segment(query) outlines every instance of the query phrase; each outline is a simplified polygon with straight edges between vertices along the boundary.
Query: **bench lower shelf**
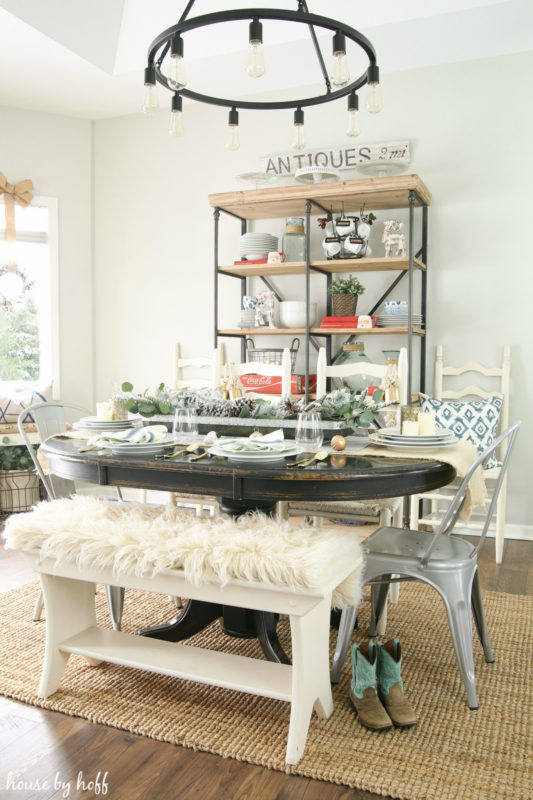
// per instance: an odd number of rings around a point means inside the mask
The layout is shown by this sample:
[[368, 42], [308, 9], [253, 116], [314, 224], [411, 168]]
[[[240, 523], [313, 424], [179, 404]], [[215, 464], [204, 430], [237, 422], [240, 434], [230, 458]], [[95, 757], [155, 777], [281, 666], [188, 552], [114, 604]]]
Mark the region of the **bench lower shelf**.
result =
[[198, 682], [286, 701], [291, 701], [292, 666], [170, 642], [94, 627], [90, 627], [60, 643], [59, 648], [62, 652], [79, 655], [99, 661], [104, 661]]

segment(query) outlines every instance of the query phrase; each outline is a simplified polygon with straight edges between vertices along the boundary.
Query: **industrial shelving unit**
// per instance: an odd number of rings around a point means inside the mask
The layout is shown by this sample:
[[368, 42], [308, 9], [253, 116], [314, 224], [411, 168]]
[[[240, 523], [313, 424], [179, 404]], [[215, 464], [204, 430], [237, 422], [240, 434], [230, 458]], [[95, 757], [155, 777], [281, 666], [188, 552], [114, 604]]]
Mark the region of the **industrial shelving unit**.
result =
[[[425, 373], [426, 355], [425, 332], [427, 325], [427, 250], [428, 210], [432, 195], [417, 174], [300, 186], [279, 187], [209, 195], [209, 201], [214, 210], [214, 304], [215, 311], [214, 332], [215, 348], [219, 337], [236, 337], [241, 339], [241, 361], [246, 359], [246, 337], [255, 334], [274, 336], [301, 335], [305, 337], [306, 399], [309, 395], [310, 345], [318, 348], [317, 338], [324, 338], [328, 361], [332, 358], [332, 337], [337, 335], [352, 336], [406, 335], [407, 339], [408, 367], [408, 398], [413, 392], [413, 337], [420, 337], [420, 391], [425, 391]], [[218, 300], [219, 280], [221, 275], [240, 279], [241, 297], [247, 294], [247, 278], [258, 277], [275, 293], [278, 300], [283, 299], [269, 281], [269, 277], [288, 275], [305, 275], [305, 300], [309, 309], [311, 276], [317, 274], [326, 277], [326, 290], [330, 286], [333, 274], [372, 272], [388, 271], [399, 273], [369, 311], [372, 315], [402, 279], [407, 275], [409, 313], [408, 326], [364, 329], [323, 329], [307, 325], [303, 328], [254, 328], [220, 329], [218, 322]], [[409, 216], [407, 232], [408, 257], [395, 257], [318, 260], [310, 259], [310, 220], [313, 209], [331, 219], [333, 210], [341, 205], [350, 213], [357, 212], [364, 204], [367, 209], [378, 210], [409, 209]], [[301, 216], [306, 218], [307, 258], [305, 262], [270, 264], [220, 265], [219, 260], [219, 228], [221, 213], [237, 218], [241, 224], [241, 232], [245, 234], [249, 220]], [[424, 328], [414, 326], [412, 320], [414, 297], [414, 273], [417, 269], [421, 275], [420, 309], [425, 324]], [[415, 253], [414, 246], [415, 209], [421, 209], [421, 248]], [[332, 312], [328, 293], [328, 315]]]

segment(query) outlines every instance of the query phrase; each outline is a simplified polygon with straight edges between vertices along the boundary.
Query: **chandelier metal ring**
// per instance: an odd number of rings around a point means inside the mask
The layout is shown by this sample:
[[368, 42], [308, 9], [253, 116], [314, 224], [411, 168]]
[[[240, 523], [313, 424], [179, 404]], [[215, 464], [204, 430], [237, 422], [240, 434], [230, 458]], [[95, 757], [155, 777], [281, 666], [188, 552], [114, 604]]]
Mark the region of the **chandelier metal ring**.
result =
[[[254, 8], [222, 11], [187, 19], [182, 18], [177, 24], [165, 30], [154, 39], [148, 50], [148, 66], [154, 68], [157, 81], [171, 92], [175, 91], [161, 70], [163, 60], [170, 47], [171, 38], [188, 31], [220, 23], [245, 20], [266, 19], [304, 24], [309, 27], [314, 38], [314, 27], [324, 28], [335, 33], [339, 32], [363, 50], [369, 59], [369, 68], [376, 68], [376, 53], [370, 41], [360, 32], [344, 23], [325, 17], [300, 10]], [[208, 104], [236, 109], [267, 110], [303, 108], [330, 102], [355, 92], [368, 82], [368, 70], [349, 84], [334, 91], [330, 90], [328, 84], [325, 93], [317, 96], [295, 100], [265, 102], [237, 100], [210, 96], [182, 88], [178, 90], [181, 96]]]

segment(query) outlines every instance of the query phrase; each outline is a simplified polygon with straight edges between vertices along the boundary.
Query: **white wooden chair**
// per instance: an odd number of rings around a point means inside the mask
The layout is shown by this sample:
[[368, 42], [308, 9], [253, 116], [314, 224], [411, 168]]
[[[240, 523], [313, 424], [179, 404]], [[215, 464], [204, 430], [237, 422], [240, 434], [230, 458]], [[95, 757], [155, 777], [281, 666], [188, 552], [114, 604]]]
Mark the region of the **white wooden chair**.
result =
[[[361, 374], [371, 375], [377, 378], [381, 381], [387, 373], [388, 365], [371, 363], [366, 361], [361, 363], [336, 365], [327, 365], [326, 352], [324, 348], [320, 348], [318, 355], [317, 366], [317, 384], [316, 393], [318, 398], [326, 394], [327, 379], [335, 377], [338, 378], [346, 378]], [[398, 370], [400, 394], [400, 401], [402, 405], [407, 404], [407, 352], [406, 348], [401, 348], [398, 363]]]
[[[510, 371], [510, 347], [506, 344], [503, 349], [503, 357], [501, 365], [496, 367], [486, 367], [479, 363], [472, 361], [459, 367], [444, 365], [443, 345], [437, 345], [434, 378], [434, 397], [439, 400], [488, 399], [497, 392], [504, 397], [499, 422], [499, 431], [507, 430], [509, 422], [509, 411], [508, 406]], [[450, 485], [434, 492], [418, 495], [413, 495], [411, 499], [410, 528], [416, 530], [422, 525], [433, 528], [437, 527], [454, 495], [457, 487], [457, 481]], [[496, 564], [502, 563], [505, 529], [506, 497], [507, 478], [505, 477], [499, 494], [494, 521], [489, 528], [495, 535]], [[463, 388], [453, 389], [444, 386], [445, 378], [454, 378], [469, 373], [477, 374], [475, 380], [480, 380], [486, 384], [492, 380], [493, 385], [490, 390], [478, 385], [470, 384]], [[486, 510], [474, 511], [469, 521], [461, 523], [461, 528], [482, 531]], [[484, 471], [488, 492], [487, 505], [489, 504], [501, 470], [499, 466]], [[419, 500], [430, 500], [430, 513], [419, 518]], [[497, 455], [499, 460], [504, 459], [505, 443]]]
[[[289, 348], [283, 348], [282, 364], [273, 364], [263, 363], [256, 361], [251, 361], [244, 363], [238, 363], [228, 362], [224, 368], [230, 378], [239, 378], [244, 375], [255, 374], [263, 376], [272, 376], [281, 378], [281, 396], [286, 397], [290, 396], [291, 392], [291, 360]], [[246, 391], [245, 388], [245, 393], [261, 397], [271, 398], [272, 394], [266, 394], [262, 395], [258, 392]]]
[[[212, 358], [183, 358], [181, 355], [181, 346], [176, 342], [174, 350], [173, 390], [189, 387], [202, 388], [215, 388], [220, 385], [222, 374], [222, 365], [225, 359], [224, 345], [222, 344], [214, 350]], [[183, 371], [189, 368], [200, 369], [210, 369], [210, 374], [209, 378], [186, 378]]]
[[[390, 526], [401, 527], [403, 520], [403, 498], [383, 498], [358, 501], [326, 502], [304, 504], [294, 503], [283, 504], [279, 510], [280, 515], [285, 516], [305, 515], [312, 516], [314, 525], [321, 527], [324, 518], [332, 520], [350, 520], [366, 522], [379, 522], [379, 526]], [[327, 378], [332, 377], [348, 378], [361, 373], [373, 375], [381, 382], [387, 373], [388, 365], [364, 362], [363, 364], [328, 365], [324, 348], [319, 349], [317, 367], [317, 399], [326, 393]], [[407, 350], [402, 348], [399, 355], [398, 368], [400, 402], [404, 405], [407, 403]], [[398, 584], [392, 584], [390, 594], [392, 603], [398, 601]], [[380, 623], [380, 634], [384, 632], [386, 621], [386, 610]]]
[[[292, 503], [288, 506], [288, 515], [305, 514], [313, 516], [314, 523], [320, 526], [324, 517], [331, 519], [349, 519], [367, 521], [375, 521], [378, 517], [380, 526], [392, 524], [400, 527], [402, 523], [402, 501], [398, 498], [386, 498], [361, 501], [332, 502], [306, 504]], [[325, 348], [320, 348], [318, 356], [317, 369], [317, 397], [322, 397], [326, 392], [326, 382], [328, 377], [336, 377], [345, 378], [364, 373], [374, 376], [380, 381], [386, 376], [388, 365], [364, 362], [363, 364], [327, 365]], [[407, 349], [401, 348], [399, 358], [398, 367], [400, 402], [405, 405], [407, 401]]]

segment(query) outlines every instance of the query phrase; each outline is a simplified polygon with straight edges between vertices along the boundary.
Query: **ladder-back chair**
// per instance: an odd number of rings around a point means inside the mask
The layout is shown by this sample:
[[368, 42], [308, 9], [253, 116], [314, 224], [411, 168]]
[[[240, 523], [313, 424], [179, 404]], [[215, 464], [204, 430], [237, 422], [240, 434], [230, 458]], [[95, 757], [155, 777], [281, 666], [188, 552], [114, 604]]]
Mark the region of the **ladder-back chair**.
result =
[[[434, 396], [436, 400], [460, 401], [470, 399], [487, 400], [496, 393], [502, 395], [502, 404], [498, 429], [504, 431], [509, 423], [510, 346], [504, 346], [501, 365], [494, 367], [487, 367], [477, 362], [472, 361], [458, 367], [445, 365], [443, 345], [437, 345], [434, 378]], [[420, 524], [434, 529], [443, 517], [446, 506], [451, 501], [458, 481], [439, 490], [421, 495], [413, 495], [411, 499], [410, 524], [411, 529], [419, 529]], [[495, 534], [496, 563], [502, 563], [503, 554], [505, 527], [507, 478], [502, 483], [494, 518], [489, 530]], [[500, 466], [496, 466], [483, 470], [488, 492], [487, 504], [489, 503], [500, 473]], [[474, 374], [476, 382], [459, 389], [449, 388], [447, 379], [453, 379], [468, 374]], [[461, 524], [463, 528], [476, 531], [482, 530], [484, 522], [483, 511], [474, 513], [469, 521]], [[419, 500], [430, 501], [430, 512], [419, 517]], [[505, 457], [505, 441], [495, 453], [500, 461]], [[477, 381], [483, 381], [484, 386], [477, 385]], [[492, 390], [487, 387], [492, 380]]]

